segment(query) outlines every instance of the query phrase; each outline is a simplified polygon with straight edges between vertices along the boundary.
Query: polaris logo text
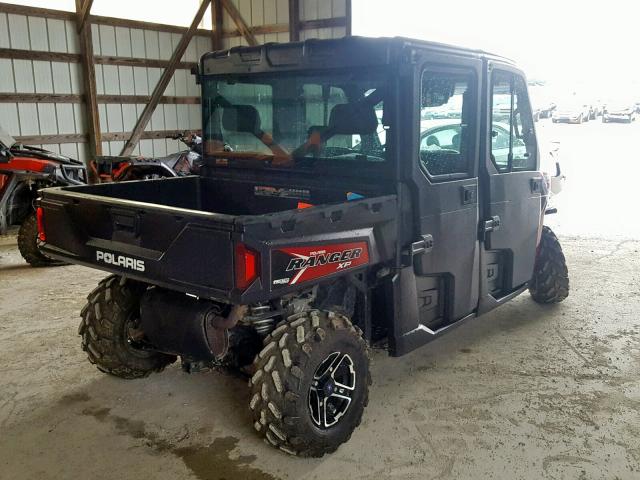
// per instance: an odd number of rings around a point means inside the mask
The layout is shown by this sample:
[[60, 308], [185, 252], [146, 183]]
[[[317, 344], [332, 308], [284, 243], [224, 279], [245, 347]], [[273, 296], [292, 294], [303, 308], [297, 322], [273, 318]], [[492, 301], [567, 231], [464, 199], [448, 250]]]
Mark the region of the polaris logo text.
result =
[[360, 258], [363, 251], [363, 248], [354, 248], [330, 253], [326, 253], [326, 251], [314, 252], [309, 256], [304, 258], [295, 258], [291, 259], [285, 271], [292, 271], [305, 269], [328, 264], [338, 263], [338, 269], [348, 268], [351, 264], [352, 260]]
[[145, 272], [145, 264], [143, 260], [133, 258], [106, 252], [96, 250], [96, 260], [100, 262], [133, 270], [140, 272]]

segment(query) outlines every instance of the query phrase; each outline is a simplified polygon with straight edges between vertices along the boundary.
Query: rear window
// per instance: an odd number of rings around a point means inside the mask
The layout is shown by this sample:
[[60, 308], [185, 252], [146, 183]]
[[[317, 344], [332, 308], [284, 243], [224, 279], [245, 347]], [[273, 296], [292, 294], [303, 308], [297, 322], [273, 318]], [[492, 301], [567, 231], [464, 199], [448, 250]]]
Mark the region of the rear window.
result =
[[352, 166], [360, 164], [383, 164], [386, 160], [388, 119], [385, 113], [386, 81], [381, 75], [358, 73], [335, 73], [319, 75], [304, 75], [297, 73], [286, 75], [231, 77], [205, 79], [203, 87], [203, 126], [205, 156], [212, 157], [220, 164], [256, 161], [262, 165], [288, 168], [303, 168], [321, 164]]

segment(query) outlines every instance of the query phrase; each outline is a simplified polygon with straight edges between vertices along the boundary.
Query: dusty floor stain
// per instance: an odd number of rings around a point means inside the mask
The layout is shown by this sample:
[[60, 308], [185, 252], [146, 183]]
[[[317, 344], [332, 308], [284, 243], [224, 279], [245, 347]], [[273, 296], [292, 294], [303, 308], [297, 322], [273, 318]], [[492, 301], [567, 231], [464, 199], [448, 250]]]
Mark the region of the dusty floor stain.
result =
[[59, 402], [62, 405], [68, 405], [87, 402], [91, 400], [91, 397], [85, 392], [75, 392], [62, 396]]
[[126, 435], [138, 440], [143, 440], [146, 445], [158, 453], [170, 452], [180, 458], [189, 469], [201, 480], [232, 480], [236, 479], [249, 480], [275, 480], [277, 478], [250, 465], [256, 460], [256, 455], [232, 456], [231, 452], [237, 447], [239, 440], [233, 436], [217, 438], [209, 446], [197, 445], [192, 445], [184, 447], [177, 447], [153, 432], [147, 430], [144, 422], [111, 414], [110, 408], [91, 408], [83, 409], [82, 414], [93, 417], [101, 423], [111, 423], [119, 434]]
[[231, 451], [235, 449], [238, 443], [238, 439], [234, 437], [223, 437], [215, 439], [213, 443], [206, 447], [193, 446], [176, 449], [172, 452], [181, 457], [187, 467], [201, 480], [230, 480], [234, 479], [253, 480], [275, 480], [275, 477], [249, 465], [257, 459], [255, 455], [238, 456], [237, 458], [230, 458]]

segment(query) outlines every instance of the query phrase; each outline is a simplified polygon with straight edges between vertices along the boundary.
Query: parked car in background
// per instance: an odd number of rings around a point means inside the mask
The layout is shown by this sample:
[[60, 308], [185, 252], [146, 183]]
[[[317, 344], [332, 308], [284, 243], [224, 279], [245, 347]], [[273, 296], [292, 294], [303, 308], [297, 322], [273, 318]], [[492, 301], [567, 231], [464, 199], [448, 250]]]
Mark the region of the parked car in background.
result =
[[596, 117], [601, 115], [604, 113], [605, 107], [605, 103], [601, 100], [596, 100], [593, 104], [592, 106], [594, 111], [594, 115], [591, 119], [596, 119]]
[[[530, 97], [533, 109], [534, 109], [534, 120], [538, 120], [540, 118], [551, 118], [553, 113], [556, 108], [556, 103], [550, 100], [548, 92], [541, 87], [530, 88]], [[537, 119], [536, 116], [536, 111], [537, 113]]]
[[602, 117], [602, 121], [605, 123], [612, 122], [625, 122], [630, 123], [635, 120], [636, 114], [636, 106], [631, 102], [619, 101], [608, 104]]
[[559, 122], [578, 123], [580, 124], [589, 120], [592, 114], [592, 110], [590, 105], [579, 102], [573, 102], [571, 103], [563, 104], [557, 107], [552, 116], [552, 121], [555, 123]]

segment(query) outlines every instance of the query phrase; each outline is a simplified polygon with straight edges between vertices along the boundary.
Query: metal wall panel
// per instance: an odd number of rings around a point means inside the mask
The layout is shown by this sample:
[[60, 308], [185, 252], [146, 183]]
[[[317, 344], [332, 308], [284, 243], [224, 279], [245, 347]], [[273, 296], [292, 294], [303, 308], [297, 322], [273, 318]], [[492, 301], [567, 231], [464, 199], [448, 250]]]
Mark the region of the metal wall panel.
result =
[[[30, 12], [23, 14], [0, 12], [0, 48], [75, 54], [80, 54], [79, 41], [73, 16], [50, 18], [44, 13]], [[83, 90], [81, 65], [73, 62], [0, 58], [0, 93], [81, 95]], [[28, 101], [17, 103], [0, 103], [0, 124], [14, 136], [86, 134], [86, 116], [84, 106], [77, 99], [71, 103], [35, 103]], [[98, 22], [91, 25], [94, 55], [154, 60], [168, 60], [181, 38], [181, 33], [163, 28], [156, 30], [129, 23], [118, 26]], [[136, 66], [95, 64], [97, 95], [151, 95], [162, 72], [158, 66]], [[159, 104], [145, 131], [199, 129], [202, 125], [200, 104]], [[233, 0], [248, 25], [253, 28], [268, 25], [287, 25], [289, 21], [289, 0]], [[131, 131], [144, 107], [140, 104], [99, 103], [101, 130], [108, 133]], [[300, 0], [300, 20], [304, 21], [346, 16], [348, 0]], [[200, 91], [188, 69], [178, 68], [163, 95], [181, 97], [198, 97]], [[178, 142], [168, 139], [142, 139], [133, 154], [159, 156], [178, 151], [184, 147]], [[197, 62], [202, 55], [211, 49], [211, 35], [198, 32], [191, 41], [181, 62]], [[227, 32], [238, 30], [230, 15], [223, 13], [223, 49], [247, 44], [242, 36], [229, 36]], [[301, 30], [300, 39], [341, 37], [346, 33], [346, 27], [332, 27]], [[44, 148], [82, 159], [87, 151], [86, 143], [64, 143], [59, 145], [45, 144]], [[256, 32], [255, 37], [259, 43], [290, 41], [288, 31], [265, 34]], [[103, 154], [119, 154], [124, 141], [104, 141]]]

